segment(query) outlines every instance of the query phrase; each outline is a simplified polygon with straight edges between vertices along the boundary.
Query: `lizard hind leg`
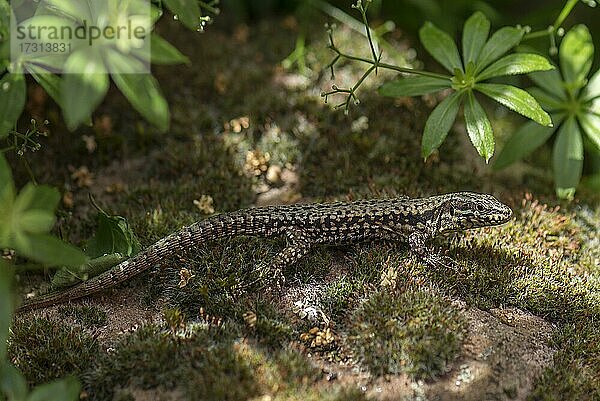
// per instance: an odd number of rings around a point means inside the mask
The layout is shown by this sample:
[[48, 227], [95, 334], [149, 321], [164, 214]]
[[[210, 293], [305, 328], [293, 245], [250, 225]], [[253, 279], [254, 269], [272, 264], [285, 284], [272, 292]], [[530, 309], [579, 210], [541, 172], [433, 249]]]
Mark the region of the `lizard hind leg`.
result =
[[283, 274], [285, 267], [293, 265], [309, 252], [312, 246], [312, 242], [304, 231], [296, 229], [297, 230], [290, 230], [285, 232], [286, 243], [286, 247], [278, 253], [268, 262], [260, 264], [256, 269], [259, 273], [258, 280], [263, 281], [276, 282], [279, 290], [282, 289], [285, 283], [285, 278]]

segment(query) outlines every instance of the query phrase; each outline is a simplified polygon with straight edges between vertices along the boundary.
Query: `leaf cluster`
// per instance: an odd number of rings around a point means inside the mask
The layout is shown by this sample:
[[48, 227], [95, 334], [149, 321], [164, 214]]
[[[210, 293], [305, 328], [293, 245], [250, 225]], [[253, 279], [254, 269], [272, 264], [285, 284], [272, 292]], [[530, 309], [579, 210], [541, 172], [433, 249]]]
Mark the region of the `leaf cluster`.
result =
[[490, 22], [482, 12], [476, 12], [465, 22], [462, 38], [462, 58], [456, 45], [450, 36], [429, 22], [420, 29], [419, 34], [422, 44], [435, 60], [453, 75], [442, 78], [423, 76], [412, 78], [401, 77], [380, 87], [379, 92], [385, 96], [418, 96], [442, 90], [450, 90], [450, 94], [433, 110], [426, 123], [422, 140], [422, 156], [426, 158], [443, 143], [458, 114], [461, 104], [464, 104], [464, 115], [467, 132], [472, 143], [479, 153], [488, 162], [494, 153], [495, 143], [491, 124], [482, 106], [475, 96], [476, 91], [543, 126], [552, 126], [552, 120], [530, 93], [511, 85], [484, 82], [490, 79], [508, 75], [522, 74], [555, 68], [547, 59], [537, 54], [523, 53], [506, 54], [513, 48], [519, 44], [526, 30], [519, 27], [504, 27], [493, 33], [489, 38]]
[[[81, 124], [90, 122], [92, 113], [104, 98], [108, 91], [111, 79], [131, 104], [143, 117], [162, 131], [166, 131], [169, 124], [169, 108], [156, 80], [148, 71], [148, 64], [168, 64], [189, 63], [188, 59], [158, 34], [151, 32], [148, 40], [141, 44], [129, 39], [103, 40], [94, 42], [93, 46], [88, 45], [87, 41], [69, 37], [56, 39], [49, 36], [40, 38], [42, 45], [58, 45], [70, 51], [39, 53], [24, 52], [10, 59], [10, 19], [14, 14], [13, 5], [4, 0], [0, 0], [0, 71], [3, 75], [0, 81], [0, 140], [13, 130], [24, 108], [26, 95], [26, 86], [24, 74], [30, 74], [61, 107], [68, 128], [73, 130]], [[48, 0], [39, 6], [32, 17], [22, 22], [19, 26], [42, 27], [48, 31], [52, 28], [60, 30], [65, 27], [73, 29], [86, 25], [119, 27], [122, 21], [140, 20], [140, 11], [150, 8], [149, 17], [142, 22], [150, 31], [163, 13], [162, 9], [143, 0], [132, 0], [119, 5], [113, 1], [97, 3], [90, 0]], [[161, 4], [171, 11], [190, 29], [201, 30], [211, 17], [201, 15], [201, 7], [216, 14], [215, 2], [206, 3], [194, 1], [164, 0]], [[56, 75], [58, 70], [63, 76]]]
[[559, 50], [559, 69], [528, 74], [537, 86], [528, 90], [550, 114], [555, 124], [551, 127], [545, 127], [530, 123], [523, 124], [509, 139], [495, 162], [494, 167], [500, 169], [528, 155], [547, 141], [555, 134], [552, 156], [555, 186], [557, 195], [562, 198], [572, 199], [582, 174], [585, 148], [591, 153], [600, 154], [600, 70], [596, 71], [589, 80], [587, 78], [593, 62], [594, 48], [591, 35], [585, 25], [577, 25], [566, 34], [561, 43]]

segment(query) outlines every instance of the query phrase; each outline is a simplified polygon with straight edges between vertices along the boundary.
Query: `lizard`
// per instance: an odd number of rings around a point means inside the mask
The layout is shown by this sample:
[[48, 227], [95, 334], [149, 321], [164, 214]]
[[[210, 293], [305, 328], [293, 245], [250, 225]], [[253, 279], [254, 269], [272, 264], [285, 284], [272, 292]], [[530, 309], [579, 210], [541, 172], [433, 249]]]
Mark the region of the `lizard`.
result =
[[282, 269], [297, 262], [317, 244], [336, 245], [375, 240], [407, 241], [410, 251], [428, 265], [449, 267], [444, 260], [450, 259], [433, 253], [427, 245], [428, 241], [440, 235], [470, 229], [504, 224], [512, 217], [512, 209], [491, 195], [471, 192], [459, 192], [421, 198], [404, 197], [384, 199], [361, 200], [350, 202], [316, 203], [257, 207], [216, 215], [189, 225], [165, 237], [131, 258], [113, 267], [109, 270], [63, 291], [52, 292], [24, 301], [18, 310], [22, 311], [49, 306], [85, 297], [115, 286], [159, 264], [161, 260], [213, 240], [241, 235], [267, 237], [284, 237], [287, 245], [262, 269], [283, 282]]

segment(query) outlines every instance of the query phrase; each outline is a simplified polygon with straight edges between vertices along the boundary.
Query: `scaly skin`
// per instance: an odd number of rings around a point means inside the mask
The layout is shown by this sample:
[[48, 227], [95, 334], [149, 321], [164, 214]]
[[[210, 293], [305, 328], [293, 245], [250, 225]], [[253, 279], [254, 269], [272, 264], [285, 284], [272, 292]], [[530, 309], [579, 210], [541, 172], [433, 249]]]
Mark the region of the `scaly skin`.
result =
[[266, 237], [285, 236], [288, 245], [264, 268], [280, 279], [283, 268], [296, 262], [310, 251], [314, 244], [345, 244], [368, 240], [392, 240], [408, 242], [411, 250], [427, 264], [433, 266], [448, 266], [452, 261], [434, 254], [426, 246], [427, 241], [441, 234], [469, 229], [502, 224], [508, 221], [512, 215], [511, 209], [490, 195], [466, 192], [461, 192], [416, 199], [402, 198], [316, 204], [303, 204], [254, 208], [218, 215], [198, 222], [182, 229], [164, 238], [132, 258], [95, 277], [64, 291], [46, 294], [24, 302], [18, 311], [44, 307], [84, 297], [114, 286], [159, 264], [165, 258], [216, 239], [243, 235]]

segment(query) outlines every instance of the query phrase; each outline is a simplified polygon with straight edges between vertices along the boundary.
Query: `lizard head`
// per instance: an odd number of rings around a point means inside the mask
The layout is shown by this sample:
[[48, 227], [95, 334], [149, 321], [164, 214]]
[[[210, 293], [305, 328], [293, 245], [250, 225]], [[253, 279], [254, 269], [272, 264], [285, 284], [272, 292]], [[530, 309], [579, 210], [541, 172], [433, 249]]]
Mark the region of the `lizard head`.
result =
[[512, 216], [512, 209], [498, 200], [493, 195], [468, 192], [461, 192], [448, 195], [446, 200], [442, 218], [441, 231], [446, 232], [489, 226], [494, 226], [506, 223]]

